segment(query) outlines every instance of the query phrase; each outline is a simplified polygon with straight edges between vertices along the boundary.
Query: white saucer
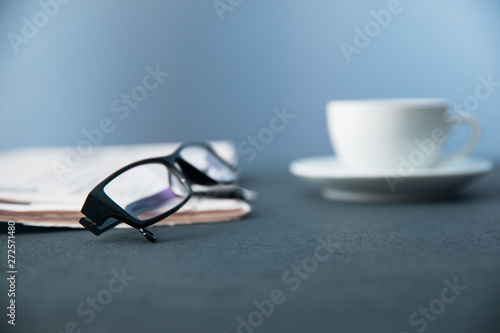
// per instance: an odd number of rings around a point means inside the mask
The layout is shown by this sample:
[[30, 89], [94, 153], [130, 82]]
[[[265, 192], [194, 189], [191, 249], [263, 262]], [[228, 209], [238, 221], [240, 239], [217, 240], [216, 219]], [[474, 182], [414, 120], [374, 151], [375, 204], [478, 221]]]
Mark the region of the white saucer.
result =
[[[492, 161], [479, 157], [468, 157], [439, 167], [415, 170], [402, 178], [396, 171], [391, 173], [401, 181], [387, 180], [385, 171], [357, 171], [348, 169], [341, 164], [335, 156], [319, 156], [299, 159], [291, 163], [289, 167], [291, 173], [308, 182], [318, 186], [321, 190], [324, 197], [331, 200], [355, 202], [376, 202], [420, 200], [439, 198], [452, 194], [479, 177], [488, 173], [493, 167]], [[392, 189], [389, 183], [393, 184]]]

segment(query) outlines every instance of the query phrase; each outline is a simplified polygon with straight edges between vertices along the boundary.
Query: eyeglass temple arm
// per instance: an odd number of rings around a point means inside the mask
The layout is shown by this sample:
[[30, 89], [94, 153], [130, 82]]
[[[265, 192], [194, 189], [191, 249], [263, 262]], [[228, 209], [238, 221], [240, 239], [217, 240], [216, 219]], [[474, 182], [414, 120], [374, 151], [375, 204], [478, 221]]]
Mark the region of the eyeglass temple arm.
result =
[[102, 225], [98, 225], [86, 217], [82, 217], [79, 222], [83, 227], [91, 232], [97, 236], [121, 223], [122, 222], [117, 219], [113, 218], [108, 218]]
[[[79, 222], [84, 228], [90, 231], [97, 236], [121, 223], [119, 220], [112, 218], [108, 219], [102, 226], [98, 226], [89, 219], [85, 217], [82, 217]], [[148, 228], [142, 228], [137, 230], [147, 239], [151, 242], [155, 242], [157, 238]]]
[[137, 230], [148, 240], [153, 243], [155, 242], [157, 238], [154, 235], [149, 229], [145, 228], [141, 228]]
[[257, 199], [257, 192], [232, 184], [224, 185], [218, 185], [206, 186], [193, 184], [192, 188], [195, 195], [218, 198], [230, 198], [241, 199], [247, 201], [253, 201]]

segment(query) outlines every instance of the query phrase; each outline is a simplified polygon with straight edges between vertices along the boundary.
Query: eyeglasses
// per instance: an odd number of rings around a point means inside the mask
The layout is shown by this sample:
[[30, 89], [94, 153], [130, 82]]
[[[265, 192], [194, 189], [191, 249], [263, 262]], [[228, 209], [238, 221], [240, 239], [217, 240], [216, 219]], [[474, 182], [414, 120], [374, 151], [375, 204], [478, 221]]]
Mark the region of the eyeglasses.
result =
[[151, 242], [155, 242], [156, 238], [147, 227], [164, 219], [176, 212], [190, 199], [193, 194], [190, 182], [202, 185], [229, 184], [235, 182], [237, 175], [236, 170], [216, 154], [210, 146], [200, 143], [182, 144], [173, 154], [163, 157], [147, 159], [135, 162], [116, 171], [96, 186], [89, 194], [81, 210], [85, 217], [80, 218], [80, 224], [97, 236], [123, 222], [137, 229]]

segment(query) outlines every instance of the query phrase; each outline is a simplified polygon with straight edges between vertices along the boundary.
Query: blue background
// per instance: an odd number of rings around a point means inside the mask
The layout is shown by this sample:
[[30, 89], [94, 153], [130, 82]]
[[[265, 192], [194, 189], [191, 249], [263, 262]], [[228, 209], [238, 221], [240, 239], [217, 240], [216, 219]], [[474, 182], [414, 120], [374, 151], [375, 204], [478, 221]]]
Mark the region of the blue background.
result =
[[[115, 127], [111, 133], [104, 135], [103, 144], [229, 139], [238, 145], [248, 141], [248, 136], [257, 136], [273, 117], [273, 109], [286, 110], [296, 117], [254, 156], [256, 161], [285, 162], [297, 157], [331, 153], [325, 121], [325, 103], [332, 99], [403, 97], [445, 97], [459, 104], [475, 92], [479, 76], [492, 75], [494, 81], [500, 82], [500, 5], [497, 1], [431, 0], [401, 0], [401, 12], [393, 17], [349, 63], [339, 47], [342, 42], [353, 44], [356, 26], [362, 29], [373, 19], [371, 12], [386, 9], [389, 1], [283, 1], [245, 0], [219, 16], [212, 1], [72, 1], [59, 7], [59, 12], [16, 52], [8, 38], [9, 33], [21, 34], [23, 16], [30, 20], [41, 9], [38, 2], [0, 3], [0, 150], [30, 145], [76, 145], [85, 138], [81, 131], [96, 128], [103, 117], [111, 119]], [[484, 136], [476, 154], [499, 157], [500, 87], [473, 112], [483, 126]], [[111, 109], [112, 102], [142, 83], [147, 66], [157, 66], [170, 75], [122, 120]], [[451, 144], [451, 150], [466, 140], [466, 130], [460, 130]]]

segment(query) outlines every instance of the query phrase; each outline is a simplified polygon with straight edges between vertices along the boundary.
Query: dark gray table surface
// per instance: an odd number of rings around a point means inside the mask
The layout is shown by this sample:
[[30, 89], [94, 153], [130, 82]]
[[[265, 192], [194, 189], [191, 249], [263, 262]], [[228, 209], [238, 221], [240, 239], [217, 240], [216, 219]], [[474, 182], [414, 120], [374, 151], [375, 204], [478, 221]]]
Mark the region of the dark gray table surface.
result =
[[[258, 191], [260, 196], [250, 216], [240, 221], [214, 224], [154, 228], [160, 241], [150, 244], [134, 230], [113, 230], [99, 237], [82, 230], [37, 229], [17, 227], [16, 242], [17, 248], [16, 327], [6, 325], [7, 288], [6, 277], [1, 282], [2, 306], [0, 332], [252, 332], [500, 332], [500, 168], [470, 186], [458, 199], [435, 202], [388, 204], [352, 204], [323, 201], [315, 189], [291, 176], [285, 168], [259, 168], [255, 166], [243, 171], [243, 185]], [[6, 230], [4, 224], [0, 238], [0, 247], [6, 256]], [[331, 253], [317, 246], [326, 242]], [[6, 257], [0, 265], [6, 275]], [[281, 304], [270, 306], [271, 298]]]

